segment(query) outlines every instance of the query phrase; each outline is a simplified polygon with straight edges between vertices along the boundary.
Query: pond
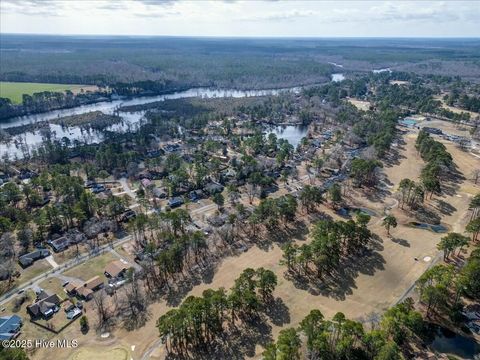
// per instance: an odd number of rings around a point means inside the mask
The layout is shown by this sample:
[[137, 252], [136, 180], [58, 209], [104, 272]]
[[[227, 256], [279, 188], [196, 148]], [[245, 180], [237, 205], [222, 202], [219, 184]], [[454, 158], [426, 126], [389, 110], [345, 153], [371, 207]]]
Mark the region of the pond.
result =
[[480, 345], [471, 338], [457, 334], [445, 328], [437, 328], [435, 338], [430, 344], [430, 348], [436, 352], [450, 354], [466, 359], [480, 359]]
[[409, 225], [416, 228], [428, 230], [432, 231], [436, 233], [444, 233], [448, 232], [448, 227], [444, 225], [440, 224], [433, 224], [414, 222], [410, 222]]
[[305, 137], [308, 131], [308, 126], [302, 125], [282, 125], [278, 126], [268, 127], [265, 133], [267, 137], [269, 133], [273, 133], [280, 139], [285, 139], [296, 149], [302, 138]]

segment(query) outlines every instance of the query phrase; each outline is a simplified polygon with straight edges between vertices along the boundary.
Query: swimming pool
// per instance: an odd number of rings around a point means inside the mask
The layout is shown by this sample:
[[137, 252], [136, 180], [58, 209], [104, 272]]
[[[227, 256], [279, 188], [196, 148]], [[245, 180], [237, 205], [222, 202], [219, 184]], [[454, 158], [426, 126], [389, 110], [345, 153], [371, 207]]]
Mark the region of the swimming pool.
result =
[[408, 118], [403, 119], [399, 121], [400, 124], [405, 126], [412, 127], [416, 125], [417, 121], [415, 119], [406, 117]]

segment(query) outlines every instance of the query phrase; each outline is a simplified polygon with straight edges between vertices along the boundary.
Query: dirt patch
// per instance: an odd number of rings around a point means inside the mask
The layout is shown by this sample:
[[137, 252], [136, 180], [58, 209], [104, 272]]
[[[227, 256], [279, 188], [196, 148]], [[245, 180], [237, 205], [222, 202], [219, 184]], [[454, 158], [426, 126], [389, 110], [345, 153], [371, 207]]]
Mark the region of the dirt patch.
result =
[[83, 348], [74, 353], [68, 360], [89, 360], [93, 359], [112, 360], [128, 360], [130, 359], [129, 355], [129, 351], [123, 348], [104, 349], [97, 347], [93, 348]]
[[359, 110], [368, 111], [371, 105], [371, 103], [367, 101], [360, 100], [352, 98], [351, 98], [347, 100]]

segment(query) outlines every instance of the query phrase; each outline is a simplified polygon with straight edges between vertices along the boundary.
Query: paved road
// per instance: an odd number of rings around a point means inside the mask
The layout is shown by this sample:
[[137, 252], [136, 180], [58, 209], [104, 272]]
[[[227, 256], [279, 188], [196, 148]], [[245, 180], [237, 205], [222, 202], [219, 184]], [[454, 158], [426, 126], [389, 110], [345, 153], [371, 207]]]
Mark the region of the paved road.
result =
[[[111, 248], [111, 244], [106, 244], [96, 249], [95, 252], [89, 252], [80, 254], [80, 256], [65, 263], [60, 265], [58, 268], [52, 269], [41, 274], [25, 283], [22, 284], [4, 294], [0, 298], [0, 306], [11, 300], [18, 292], [22, 290], [24, 291], [30, 288], [37, 286], [42, 281], [48, 279], [52, 277], [56, 277], [63, 272], [71, 268], [81, 264], [86, 261], [97, 256], [102, 254], [107, 251]], [[133, 236], [129, 235], [125, 237], [117, 240], [113, 242], [113, 247], [120, 245], [131, 240]]]

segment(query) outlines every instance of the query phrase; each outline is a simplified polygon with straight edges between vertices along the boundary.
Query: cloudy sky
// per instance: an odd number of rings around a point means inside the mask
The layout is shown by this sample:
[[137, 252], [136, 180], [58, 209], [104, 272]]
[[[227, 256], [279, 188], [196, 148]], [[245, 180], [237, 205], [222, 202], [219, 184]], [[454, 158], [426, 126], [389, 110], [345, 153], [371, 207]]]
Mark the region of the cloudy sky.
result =
[[283, 36], [334, 37], [338, 36], [411, 37], [480, 37], [480, 1], [341, 1], [223, 0], [195, 1], [171, 0], [0, 0], [0, 33], [7, 33], [141, 35], [214, 36]]

